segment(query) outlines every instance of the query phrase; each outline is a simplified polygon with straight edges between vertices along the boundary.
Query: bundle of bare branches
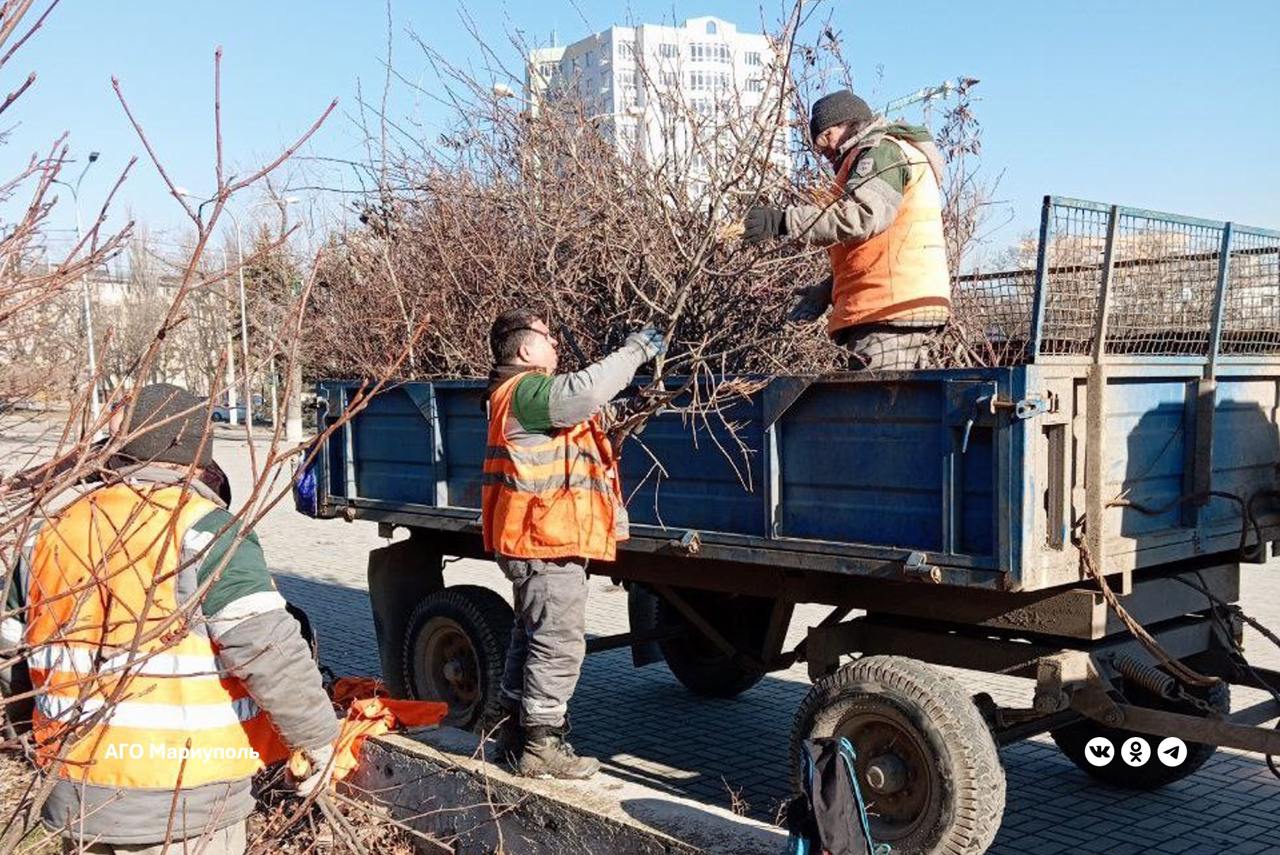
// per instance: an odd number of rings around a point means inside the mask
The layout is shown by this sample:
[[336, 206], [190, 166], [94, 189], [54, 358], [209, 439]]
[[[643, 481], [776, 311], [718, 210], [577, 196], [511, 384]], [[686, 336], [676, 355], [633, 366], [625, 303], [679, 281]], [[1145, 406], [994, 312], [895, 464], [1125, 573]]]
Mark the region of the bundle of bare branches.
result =
[[434, 94], [454, 109], [455, 125], [434, 145], [393, 133], [382, 160], [368, 171], [377, 180], [376, 197], [362, 208], [363, 226], [336, 238], [322, 262], [319, 291], [308, 324], [311, 364], [327, 375], [362, 375], [365, 360], [395, 346], [422, 313], [438, 318], [407, 365], [413, 377], [485, 376], [490, 366], [487, 326], [501, 310], [520, 303], [544, 311], [569, 355], [592, 361], [620, 344], [629, 331], [651, 324], [667, 333], [672, 347], [657, 373], [675, 376], [696, 373], [776, 374], [830, 369], [834, 353], [817, 329], [790, 329], [783, 320], [795, 287], [822, 278], [825, 254], [790, 247], [765, 251], [745, 248], [726, 226], [763, 199], [786, 200], [798, 192], [791, 175], [798, 117], [791, 59], [803, 14], [799, 5], [774, 41], [774, 56], [753, 80], [712, 80], [703, 98], [661, 84], [676, 68], [636, 61], [634, 103], [600, 113], [570, 82], [559, 96], [532, 102], [448, 63], [426, 44], [422, 48], [445, 86]]
[[[454, 67], [423, 41], [418, 42], [441, 82], [415, 94], [447, 104], [454, 121], [438, 140], [424, 140], [377, 109], [369, 125], [374, 162], [354, 165], [369, 181], [369, 198], [361, 206], [361, 225], [334, 237], [321, 263], [320, 285], [307, 323], [310, 367], [320, 376], [365, 376], [368, 361], [397, 346], [424, 312], [437, 319], [407, 363], [410, 378], [481, 377], [489, 370], [487, 326], [502, 309], [526, 304], [546, 313], [565, 353], [592, 361], [620, 344], [628, 331], [651, 324], [669, 334], [670, 352], [657, 367], [658, 376], [820, 374], [846, 364], [819, 324], [796, 326], [785, 321], [796, 288], [817, 282], [828, 272], [826, 253], [792, 242], [762, 250], [742, 244], [732, 225], [753, 205], [805, 201], [832, 180], [807, 150], [806, 109], [814, 97], [843, 77], [841, 40], [831, 27], [811, 20], [819, 4], [798, 2], [770, 40], [772, 48], [753, 77], [682, 70], [678, 60], [634, 53], [634, 87], [623, 86], [603, 110], [572, 77], [544, 80], [536, 62], [514, 74], [477, 37], [477, 50], [487, 61], [479, 71]], [[947, 213], [952, 263], [958, 267], [977, 233], [986, 196], [975, 175], [976, 129], [965, 91], [946, 119], [945, 150], [956, 166]], [[527, 74], [537, 94], [527, 101], [514, 90]], [[800, 44], [800, 34], [817, 30], [813, 44]], [[529, 46], [515, 40], [514, 50], [528, 57]], [[678, 77], [693, 80], [692, 87], [670, 85]]]

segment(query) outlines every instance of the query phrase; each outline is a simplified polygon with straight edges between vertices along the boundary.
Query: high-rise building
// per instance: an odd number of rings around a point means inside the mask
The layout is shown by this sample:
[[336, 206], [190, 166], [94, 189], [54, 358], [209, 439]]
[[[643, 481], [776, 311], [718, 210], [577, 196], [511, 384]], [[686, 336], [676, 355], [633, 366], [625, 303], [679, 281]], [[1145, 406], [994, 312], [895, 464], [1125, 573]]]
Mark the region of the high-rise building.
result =
[[687, 157], [693, 174], [704, 171], [706, 159], [725, 147], [723, 127], [733, 125], [737, 141], [752, 131], [768, 137], [768, 161], [788, 173], [789, 155], [787, 141], [789, 112], [759, 109], [767, 97], [776, 105], [781, 77], [774, 65], [774, 54], [768, 39], [762, 34], [740, 32], [734, 24], [711, 16], [687, 19], [681, 26], [652, 25], [614, 26], [568, 45], [531, 50], [526, 67], [525, 96], [534, 109], [554, 99], [572, 95], [579, 100], [586, 115], [623, 148], [658, 157], [664, 153]]

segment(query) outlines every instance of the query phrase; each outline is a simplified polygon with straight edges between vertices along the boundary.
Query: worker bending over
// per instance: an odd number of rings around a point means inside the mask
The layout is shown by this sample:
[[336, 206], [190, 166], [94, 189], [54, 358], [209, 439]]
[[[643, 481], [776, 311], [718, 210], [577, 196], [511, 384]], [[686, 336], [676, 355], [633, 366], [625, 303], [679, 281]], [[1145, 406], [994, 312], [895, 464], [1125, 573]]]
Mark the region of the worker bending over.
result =
[[484, 544], [512, 583], [516, 615], [502, 681], [502, 700], [507, 713], [498, 733], [499, 756], [513, 760], [525, 776], [578, 779], [590, 777], [600, 768], [596, 759], [578, 756], [566, 740], [568, 704], [577, 683], [585, 653], [586, 570], [589, 560], [613, 561], [617, 542], [627, 538], [627, 523], [615, 453], [606, 434], [610, 400], [628, 386], [639, 367], [665, 350], [664, 337], [654, 329], [631, 334], [621, 349], [579, 372], [557, 375], [557, 343], [541, 316], [525, 308], [502, 313], [491, 327], [490, 342], [494, 360], [488, 395], [489, 422], [483, 481], [482, 515]]
[[65, 850], [95, 853], [145, 853], [176, 852], [234, 855], [246, 849], [245, 821], [254, 808], [250, 778], [265, 765], [299, 749], [310, 762], [312, 773], [298, 787], [307, 795], [327, 780], [338, 723], [307, 645], [268, 572], [260, 544], [252, 533], [237, 542], [238, 524], [199, 475], [211, 459], [204, 404], [179, 387], [161, 384], [140, 389], [130, 423], [144, 430], [127, 443], [101, 482], [43, 523], [25, 544], [9, 595], [10, 616], [0, 627], [7, 648], [25, 648], [36, 697], [32, 726], [39, 764], [55, 781], [41, 812], [46, 828], [63, 833]]
[[889, 123], [849, 90], [840, 90], [814, 102], [809, 125], [813, 147], [837, 170], [833, 189], [819, 194], [814, 204], [751, 208], [745, 221], [744, 241], [755, 243], [782, 236], [828, 248], [832, 276], [799, 292], [803, 296], [788, 317], [795, 322], [812, 322], [831, 309], [826, 328], [832, 339], [850, 352], [850, 370], [908, 370], [927, 367], [929, 335], [940, 329], [950, 317], [950, 281], [942, 225], [942, 159], [926, 128]]

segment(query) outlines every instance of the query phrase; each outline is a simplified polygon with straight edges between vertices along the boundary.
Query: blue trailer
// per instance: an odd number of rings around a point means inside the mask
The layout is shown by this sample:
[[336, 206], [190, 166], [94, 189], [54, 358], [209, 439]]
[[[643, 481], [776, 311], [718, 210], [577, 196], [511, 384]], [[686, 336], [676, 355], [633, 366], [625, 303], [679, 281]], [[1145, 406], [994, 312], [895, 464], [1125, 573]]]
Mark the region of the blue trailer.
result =
[[[1228, 683], [1280, 686], [1280, 675], [1240, 666], [1241, 625], [1224, 607], [1239, 600], [1241, 565], [1264, 562], [1280, 530], [1280, 232], [1047, 196], [1034, 269], [959, 278], [954, 296], [967, 318], [981, 317], [997, 366], [896, 373], [774, 377], [718, 418], [690, 419], [677, 408], [655, 417], [621, 455], [632, 533], [615, 563], [590, 568], [628, 587], [631, 632], [589, 642], [589, 651], [630, 646], [637, 666], [663, 660], [691, 691], [727, 698], [746, 690], [767, 673], [804, 661], [815, 684], [797, 714], [791, 749], [809, 736], [841, 734], [854, 741], [863, 785], [876, 795], [874, 834], [902, 852], [983, 852], [998, 828], [1005, 792], [996, 746], [1045, 731], [1084, 770], [1113, 784], [1150, 789], [1192, 773], [1219, 745], [1280, 755], [1280, 734], [1258, 726], [1280, 715], [1272, 701], [1230, 714]], [[443, 381], [394, 384], [326, 438], [314, 459], [318, 515], [407, 528], [412, 536], [370, 554], [369, 581], [384, 675], [396, 693], [450, 700], [452, 723], [474, 728], [494, 714], [511, 610], [492, 590], [444, 585], [445, 556], [483, 557], [478, 511], [486, 426], [482, 381]], [[1185, 763], [1094, 766], [1085, 760], [1085, 744], [1099, 734], [1119, 741], [1136, 734], [1180, 736], [1190, 745]], [[925, 662], [1036, 678], [1032, 708], [1004, 709]], [[320, 382], [321, 428], [335, 423], [363, 387], [359, 381]], [[798, 603], [826, 603], [832, 611], [792, 650], [782, 644]]]

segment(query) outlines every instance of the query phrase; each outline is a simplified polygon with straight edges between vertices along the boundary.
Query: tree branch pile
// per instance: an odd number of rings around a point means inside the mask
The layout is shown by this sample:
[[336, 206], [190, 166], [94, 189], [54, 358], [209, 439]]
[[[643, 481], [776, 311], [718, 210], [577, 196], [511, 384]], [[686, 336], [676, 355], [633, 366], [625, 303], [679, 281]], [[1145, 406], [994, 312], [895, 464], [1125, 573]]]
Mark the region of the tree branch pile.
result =
[[[508, 72], [488, 47], [479, 50], [489, 61], [482, 71], [456, 68], [419, 40], [439, 83], [418, 93], [447, 105], [452, 124], [434, 141], [386, 115], [384, 107], [368, 110], [370, 162], [351, 165], [368, 186], [359, 225], [333, 238], [321, 259], [319, 286], [308, 320], [308, 366], [316, 376], [365, 376], [367, 364], [399, 346], [422, 313], [437, 318], [407, 363], [407, 378], [484, 377], [490, 368], [487, 329], [500, 310], [526, 304], [546, 313], [568, 367], [606, 354], [636, 328], [652, 324], [668, 334], [671, 351], [657, 369], [659, 376], [814, 374], [843, 368], [848, 358], [828, 342], [822, 323], [795, 327], [784, 320], [797, 288], [820, 281], [829, 271], [825, 252], [790, 241], [762, 249], [739, 242], [731, 226], [753, 205], [806, 202], [832, 179], [807, 150], [806, 105], [833, 84], [844, 64], [839, 37], [827, 24], [812, 43], [801, 45], [799, 35], [813, 30], [812, 3], [797, 3], [772, 40], [774, 57], [761, 68], [759, 81], [712, 81], [710, 92], [676, 92], [662, 82], [687, 72], [676, 63], [635, 57], [636, 89], [619, 88], [618, 101], [602, 112], [571, 82], [554, 97], [528, 101], [514, 94], [520, 75]], [[962, 103], [948, 113], [945, 149], [957, 170], [947, 211], [950, 254], [957, 266], [978, 236], [990, 192], [975, 179], [978, 129], [965, 90]], [[764, 90], [754, 107], [746, 87]], [[528, 55], [527, 45], [513, 41], [518, 56]]]

